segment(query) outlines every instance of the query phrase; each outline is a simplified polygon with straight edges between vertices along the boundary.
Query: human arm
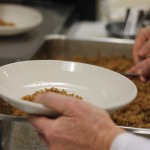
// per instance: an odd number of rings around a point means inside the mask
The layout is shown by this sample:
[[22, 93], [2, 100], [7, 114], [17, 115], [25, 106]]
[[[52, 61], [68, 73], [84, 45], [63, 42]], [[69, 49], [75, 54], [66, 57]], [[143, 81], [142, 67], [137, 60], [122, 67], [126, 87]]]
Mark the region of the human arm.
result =
[[135, 41], [135, 43], [133, 49], [133, 58], [136, 65], [141, 59], [145, 59], [150, 57], [150, 26], [148, 26], [146, 27], [141, 29], [137, 35]]
[[42, 104], [51, 109], [54, 110], [59, 113], [63, 115], [55, 119], [50, 119], [46, 117], [42, 116], [32, 116], [28, 119], [34, 127], [35, 127], [46, 142], [50, 150], [77, 150], [75, 149], [82, 150], [109, 150], [111, 145], [112, 141], [116, 136], [125, 131], [116, 126], [108, 114], [108, 113], [103, 110], [88, 103], [87, 103], [83, 100], [78, 100], [72, 97], [60, 95], [55, 93], [46, 93], [42, 95], [39, 95], [37, 98], [38, 102], [42, 103]]

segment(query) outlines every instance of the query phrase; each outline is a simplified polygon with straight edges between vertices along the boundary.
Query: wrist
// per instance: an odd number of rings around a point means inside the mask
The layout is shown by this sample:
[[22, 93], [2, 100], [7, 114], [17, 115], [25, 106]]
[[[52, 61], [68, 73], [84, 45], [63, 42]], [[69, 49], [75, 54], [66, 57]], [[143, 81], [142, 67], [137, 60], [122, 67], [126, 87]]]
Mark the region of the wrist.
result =
[[96, 145], [97, 149], [95, 150], [100, 150], [98, 149], [105, 150], [110, 150], [111, 145], [114, 139], [120, 134], [126, 131], [116, 126], [113, 126], [115, 127], [111, 127], [110, 129], [103, 131], [99, 131], [101, 132], [98, 137], [97, 140], [97, 147]]

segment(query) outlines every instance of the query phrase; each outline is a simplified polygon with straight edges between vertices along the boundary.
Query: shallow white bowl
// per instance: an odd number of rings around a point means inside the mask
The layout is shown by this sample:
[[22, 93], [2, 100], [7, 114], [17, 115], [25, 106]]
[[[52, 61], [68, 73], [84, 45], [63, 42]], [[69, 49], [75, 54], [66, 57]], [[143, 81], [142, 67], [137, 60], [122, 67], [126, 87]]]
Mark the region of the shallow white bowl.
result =
[[104, 68], [86, 64], [74, 62], [53, 60], [35, 60], [33, 61], [26, 61], [9, 64], [4, 66], [0, 67], [0, 94], [2, 98], [13, 106], [30, 114], [47, 114], [53, 113], [53, 110], [49, 110], [42, 105], [37, 103], [21, 100], [21, 97], [29, 94], [33, 94], [35, 91], [46, 88], [54, 87], [65, 90], [69, 93], [73, 93], [83, 97], [84, 100], [92, 104], [105, 109], [110, 112], [112, 112], [126, 105], [132, 101], [136, 97], [137, 93], [137, 89], [133, 82], [127, 78], [113, 71]]
[[4, 20], [6, 22], [10, 22], [15, 24], [15, 26], [0, 26], [0, 34], [1, 36], [5, 36], [14, 35], [26, 32], [34, 28], [40, 24], [43, 20], [43, 17], [41, 13], [35, 9], [26, 6], [14, 4], [0, 4], [0, 19]]

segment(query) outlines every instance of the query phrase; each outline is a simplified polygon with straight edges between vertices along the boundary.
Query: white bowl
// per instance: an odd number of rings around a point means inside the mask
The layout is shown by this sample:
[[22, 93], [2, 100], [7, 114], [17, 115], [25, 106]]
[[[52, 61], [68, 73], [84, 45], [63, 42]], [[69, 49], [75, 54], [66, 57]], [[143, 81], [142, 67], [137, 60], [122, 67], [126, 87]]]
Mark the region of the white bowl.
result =
[[14, 35], [26, 32], [34, 28], [40, 24], [43, 20], [43, 17], [41, 13], [35, 9], [26, 6], [14, 4], [0, 4], [0, 19], [4, 20], [6, 22], [10, 22], [16, 24], [13, 26], [1, 26], [0, 24], [0, 35], [3, 36]]
[[42, 105], [37, 103], [21, 100], [21, 97], [29, 94], [33, 94], [35, 91], [46, 88], [54, 87], [65, 90], [69, 93], [73, 93], [83, 97], [84, 101], [86, 101], [92, 104], [105, 109], [109, 112], [112, 112], [126, 105], [132, 101], [136, 97], [137, 93], [137, 89], [133, 82], [128, 79], [120, 74], [110, 70], [97, 66], [74, 62], [54, 60], [36, 60], [32, 61], [26, 61], [9, 64], [4, 66], [0, 67], [0, 94], [2, 98], [13, 106], [30, 114], [49, 114], [54, 112], [53, 110], [49, 110]]

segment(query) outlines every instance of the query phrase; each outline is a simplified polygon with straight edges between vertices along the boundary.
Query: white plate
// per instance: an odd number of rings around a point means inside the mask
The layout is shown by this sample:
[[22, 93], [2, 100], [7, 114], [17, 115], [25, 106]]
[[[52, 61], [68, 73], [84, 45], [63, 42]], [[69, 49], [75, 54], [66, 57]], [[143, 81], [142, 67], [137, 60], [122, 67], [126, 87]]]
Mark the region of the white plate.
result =
[[61, 89], [65, 89], [69, 93], [73, 93], [78, 95], [84, 98], [84, 100], [97, 106], [105, 109], [110, 112], [114, 111], [126, 105], [132, 101], [136, 97], [137, 93], [137, 89], [133, 82], [127, 78], [113, 71], [103, 68], [91, 65], [80, 63], [66, 61], [48, 60], [36, 60], [34, 61], [26, 61], [9, 64], [4, 66], [0, 67], [0, 93], [1, 97], [5, 99], [9, 103], [15, 107], [26, 112], [30, 114], [45, 114], [49, 113], [49, 114], [53, 112], [53, 110], [48, 110], [42, 105], [37, 103], [21, 100], [21, 97], [28, 94], [33, 94], [35, 91], [46, 88], [55, 87]]
[[43, 18], [42, 14], [38, 11], [32, 8], [26, 6], [13, 4], [0, 4], [0, 19], [5, 20], [3, 21], [13, 23], [16, 25], [14, 26], [0, 26], [0, 34], [1, 36], [5, 36], [14, 35], [26, 32], [34, 28], [40, 24], [43, 20]]

